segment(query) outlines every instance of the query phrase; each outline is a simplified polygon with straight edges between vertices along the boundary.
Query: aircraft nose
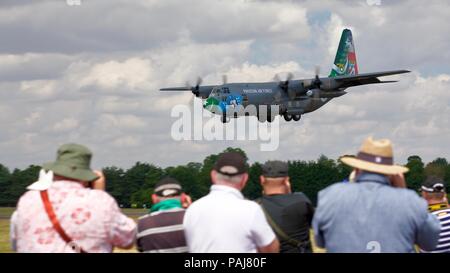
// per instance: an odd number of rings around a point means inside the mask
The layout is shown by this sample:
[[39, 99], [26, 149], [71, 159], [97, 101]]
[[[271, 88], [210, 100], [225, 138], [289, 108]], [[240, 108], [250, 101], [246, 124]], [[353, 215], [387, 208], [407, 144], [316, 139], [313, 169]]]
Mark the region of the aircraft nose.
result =
[[214, 109], [218, 104], [219, 106], [219, 101], [213, 97], [210, 97], [204, 102], [203, 107], [204, 108], [210, 111]]

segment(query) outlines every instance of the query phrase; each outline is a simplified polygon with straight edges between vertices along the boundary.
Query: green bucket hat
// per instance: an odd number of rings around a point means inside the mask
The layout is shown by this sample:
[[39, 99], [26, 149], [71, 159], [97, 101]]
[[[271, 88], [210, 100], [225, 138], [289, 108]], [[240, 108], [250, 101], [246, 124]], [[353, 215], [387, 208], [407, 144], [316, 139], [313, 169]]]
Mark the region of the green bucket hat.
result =
[[87, 147], [77, 144], [70, 143], [60, 146], [57, 152], [57, 158], [55, 162], [52, 162], [43, 164], [42, 168], [53, 171], [54, 174], [65, 177], [81, 181], [89, 182], [97, 179], [99, 177], [90, 169], [90, 162], [92, 157], [92, 153]]

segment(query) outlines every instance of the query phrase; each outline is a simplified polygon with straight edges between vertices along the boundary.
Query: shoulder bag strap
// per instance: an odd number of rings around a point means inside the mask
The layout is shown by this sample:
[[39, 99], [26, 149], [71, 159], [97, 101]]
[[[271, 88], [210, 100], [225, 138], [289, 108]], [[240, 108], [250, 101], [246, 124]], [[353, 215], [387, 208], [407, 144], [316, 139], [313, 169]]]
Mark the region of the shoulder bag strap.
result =
[[262, 209], [270, 226], [272, 227], [276, 234], [284, 240], [286, 241], [293, 246], [298, 247], [302, 245], [303, 243], [293, 238], [292, 238], [284, 232], [280, 226], [276, 224], [276, 223], [270, 215], [266, 210], [263, 205], [261, 199], [258, 199], [257, 201]]
[[86, 253], [85, 251], [74, 242], [70, 236], [69, 237], [60, 224], [55, 213], [52, 205], [49, 199], [48, 193], [47, 190], [43, 190], [45, 191], [40, 191], [41, 198], [43, 202], [45, 209], [46, 212], [51, 222], [53, 227], [63, 240], [76, 251], [80, 253]]

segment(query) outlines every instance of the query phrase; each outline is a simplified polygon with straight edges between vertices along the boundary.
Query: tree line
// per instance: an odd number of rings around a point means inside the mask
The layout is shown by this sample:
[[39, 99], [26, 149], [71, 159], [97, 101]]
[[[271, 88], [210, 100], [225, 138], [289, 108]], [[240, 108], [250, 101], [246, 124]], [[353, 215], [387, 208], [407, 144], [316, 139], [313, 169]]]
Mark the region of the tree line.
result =
[[[202, 163], [196, 162], [191, 162], [184, 165], [162, 168], [151, 163], [137, 162], [129, 170], [114, 166], [102, 168], [107, 181], [106, 189], [117, 201], [123, 207], [151, 207], [150, 196], [157, 181], [164, 177], [169, 176], [173, 177], [180, 181], [184, 190], [195, 200], [207, 194], [210, 186], [210, 172], [219, 154], [211, 154], [204, 159]], [[351, 171], [351, 168], [339, 162], [322, 155], [316, 160], [309, 161], [299, 160], [289, 161], [289, 169], [290, 179], [293, 191], [302, 191], [316, 204], [317, 195], [320, 190], [334, 183], [347, 179]], [[37, 180], [40, 166], [32, 165], [22, 170], [17, 168], [11, 171], [0, 163], [0, 206], [15, 206], [20, 196], [25, 192], [28, 185]], [[429, 175], [434, 175], [442, 178], [446, 181], [450, 182], [450, 163], [444, 158], [438, 158], [428, 163], [424, 163], [420, 156], [415, 155], [409, 157], [406, 166], [411, 170], [406, 175], [407, 184], [409, 188], [417, 191], [420, 187], [421, 182]], [[262, 163], [256, 162], [249, 165], [249, 180], [243, 192], [244, 196], [249, 199], [255, 199], [261, 196], [261, 188], [259, 181]], [[228, 148], [222, 152], [234, 151], [240, 152], [247, 158], [245, 151], [238, 148]]]

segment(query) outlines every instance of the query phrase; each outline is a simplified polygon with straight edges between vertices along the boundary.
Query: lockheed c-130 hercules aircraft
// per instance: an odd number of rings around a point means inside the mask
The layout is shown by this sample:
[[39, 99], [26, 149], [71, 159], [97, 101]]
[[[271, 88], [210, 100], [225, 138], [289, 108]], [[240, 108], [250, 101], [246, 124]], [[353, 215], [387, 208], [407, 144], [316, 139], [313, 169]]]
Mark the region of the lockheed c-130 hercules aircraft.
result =
[[[229, 117], [236, 117], [240, 116], [238, 111], [230, 111], [239, 107], [244, 108], [253, 104], [257, 110], [262, 106], [276, 105], [279, 113], [272, 113], [269, 106], [263, 115], [259, 110], [250, 115], [257, 115], [260, 121], [273, 121], [276, 115], [282, 115], [286, 121], [299, 121], [302, 115], [316, 110], [335, 98], [346, 94], [346, 89], [350, 87], [371, 84], [397, 82], [395, 81], [381, 81], [378, 77], [411, 72], [407, 70], [398, 70], [359, 74], [352, 34], [349, 29], [344, 29], [340, 41], [332, 70], [328, 77], [319, 77], [319, 72], [317, 67], [315, 78], [309, 79], [292, 80], [293, 76], [290, 72], [285, 80], [280, 80], [277, 75], [274, 82], [252, 83], [226, 83], [226, 76], [222, 85], [215, 85], [201, 86], [201, 78], [198, 78], [196, 85], [183, 87], [165, 88], [159, 90], [164, 91], [190, 91], [197, 97], [204, 99], [203, 107], [213, 113], [222, 115], [222, 122], [227, 122]], [[239, 112], [249, 116], [249, 112]]]

